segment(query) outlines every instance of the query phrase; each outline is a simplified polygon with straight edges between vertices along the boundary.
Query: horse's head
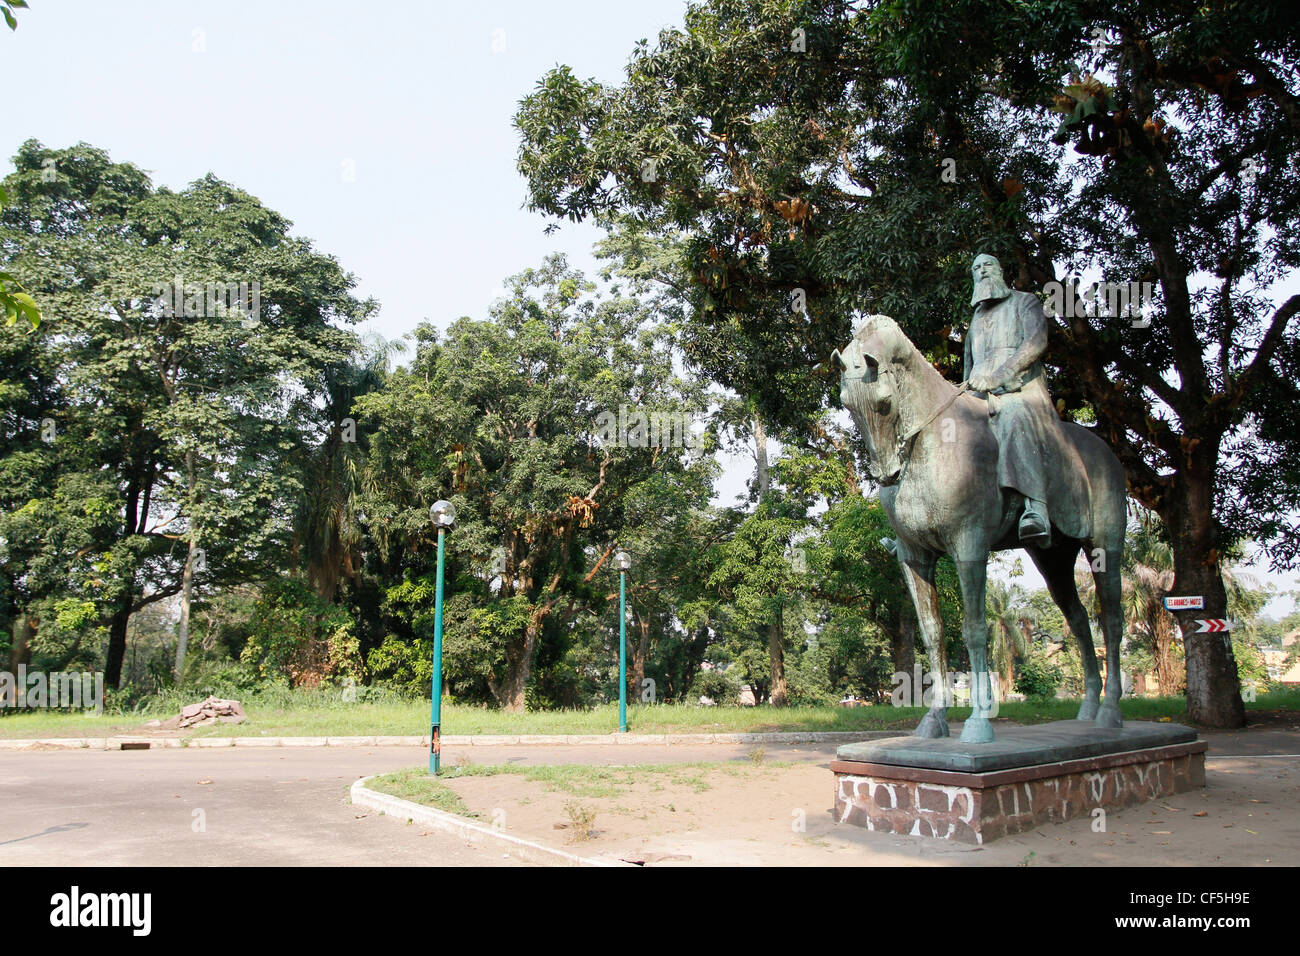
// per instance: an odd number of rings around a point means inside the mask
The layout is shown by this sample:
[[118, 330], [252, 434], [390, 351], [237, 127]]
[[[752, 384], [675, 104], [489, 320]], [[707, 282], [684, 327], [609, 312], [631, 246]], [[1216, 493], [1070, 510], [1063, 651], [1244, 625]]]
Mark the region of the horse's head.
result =
[[903, 466], [899, 429], [899, 398], [893, 367], [903, 358], [897, 343], [904, 333], [888, 316], [872, 315], [859, 325], [852, 340], [844, 349], [835, 351], [831, 356], [841, 364], [841, 401], [848, 410], [867, 444], [870, 457], [875, 466], [872, 478], [884, 486], [898, 482]]

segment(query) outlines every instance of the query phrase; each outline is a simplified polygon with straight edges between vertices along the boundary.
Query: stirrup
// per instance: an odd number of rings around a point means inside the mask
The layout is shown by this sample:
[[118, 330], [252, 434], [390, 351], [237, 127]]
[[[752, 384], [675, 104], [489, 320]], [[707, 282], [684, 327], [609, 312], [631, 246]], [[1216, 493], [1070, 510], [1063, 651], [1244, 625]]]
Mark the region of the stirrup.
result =
[[1034, 544], [1040, 547], [1045, 548], [1050, 546], [1050, 525], [1044, 516], [1035, 511], [1026, 510], [1019, 523], [1018, 530], [1020, 540], [1027, 544]]

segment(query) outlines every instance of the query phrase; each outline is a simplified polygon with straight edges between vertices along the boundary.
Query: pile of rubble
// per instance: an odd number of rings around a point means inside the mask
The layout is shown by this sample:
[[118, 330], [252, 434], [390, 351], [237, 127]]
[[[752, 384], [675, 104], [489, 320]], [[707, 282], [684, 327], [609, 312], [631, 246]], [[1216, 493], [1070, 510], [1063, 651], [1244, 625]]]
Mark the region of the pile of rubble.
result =
[[201, 702], [184, 706], [178, 716], [165, 721], [150, 721], [146, 726], [162, 729], [183, 729], [221, 723], [241, 723], [248, 719], [239, 701], [222, 699], [210, 696]]

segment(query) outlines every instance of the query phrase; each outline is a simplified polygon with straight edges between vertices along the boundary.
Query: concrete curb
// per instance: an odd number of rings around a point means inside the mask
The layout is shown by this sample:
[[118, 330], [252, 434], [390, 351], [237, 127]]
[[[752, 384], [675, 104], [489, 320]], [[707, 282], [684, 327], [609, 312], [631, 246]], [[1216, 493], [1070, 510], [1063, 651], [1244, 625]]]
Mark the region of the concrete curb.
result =
[[[527, 735], [444, 735], [441, 742], [445, 747], [641, 745], [676, 746], [722, 744], [788, 745], [807, 743], [855, 742], [905, 735], [904, 731], [861, 731], [857, 732], [809, 732], [686, 734]], [[57, 750], [105, 750], [254, 747], [381, 747], [388, 746], [429, 747], [429, 737], [380, 735], [349, 737], [277, 737], [245, 736], [180, 738], [176, 737], [144, 737], [0, 739], [0, 751]]]
[[358, 779], [350, 788], [351, 801], [354, 805], [376, 810], [394, 818], [408, 820], [452, 834], [463, 839], [491, 844], [524, 861], [543, 865], [578, 866], [634, 866], [624, 863], [588, 858], [513, 836], [463, 817], [366, 788], [367, 784], [376, 774]]

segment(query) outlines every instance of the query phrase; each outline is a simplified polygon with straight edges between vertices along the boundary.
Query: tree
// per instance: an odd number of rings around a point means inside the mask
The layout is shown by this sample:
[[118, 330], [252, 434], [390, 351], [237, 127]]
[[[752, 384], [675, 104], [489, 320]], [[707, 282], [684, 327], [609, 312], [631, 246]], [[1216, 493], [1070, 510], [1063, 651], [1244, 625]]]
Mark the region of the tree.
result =
[[[622, 503], [622, 527], [616, 534], [619, 545], [631, 554], [634, 565], [627, 575], [628, 629], [628, 699], [639, 700], [647, 675], [655, 682], [655, 696], [681, 696], [690, 685], [700, 659], [681, 645], [695, 642], [696, 638], [682, 619], [682, 608], [696, 600], [709, 576], [708, 551], [718, 526], [708, 506], [719, 466], [710, 456], [691, 469], [655, 472], [626, 493]], [[608, 623], [610, 636], [617, 635], [618, 570], [607, 564], [601, 575], [607, 612], [599, 616]]]
[[1015, 682], [1015, 690], [1034, 700], [1045, 700], [1054, 696], [1062, 682], [1064, 676], [1062, 668], [1051, 662], [1047, 653], [1039, 645], [1031, 645], [1028, 654], [1018, 667]]
[[[30, 322], [32, 329], [39, 327], [41, 317], [39, 307], [33, 298], [25, 290], [14, 276], [8, 272], [0, 271], [0, 307], [6, 316], [6, 324], [11, 326], [17, 323], [20, 316]], [[0, 10], [8, 27], [12, 31], [17, 30], [17, 21], [12, 10], [29, 7], [26, 0], [0, 0]], [[0, 211], [8, 203], [8, 192], [0, 186]]]
[[70, 441], [58, 441], [58, 421], [65, 421], [58, 366], [45, 331], [0, 327], [0, 638], [8, 647], [9, 671], [29, 661], [30, 644], [44, 614], [43, 605], [64, 595], [86, 596], [92, 574], [79, 553], [100, 550], [106, 538], [103, 501], [116, 496], [112, 485], [96, 479], [85, 453], [87, 435], [72, 434]]
[[181, 594], [182, 616], [176, 670], [182, 669], [190, 605], [199, 572], [209, 587], [261, 574], [266, 552], [284, 548], [287, 526], [279, 503], [292, 496], [297, 478], [282, 467], [284, 455], [294, 447], [300, 425], [287, 414], [323, 368], [351, 351], [356, 337], [332, 323], [360, 318], [374, 307], [348, 295], [354, 280], [305, 240], [289, 237], [290, 223], [235, 187], [208, 176], [179, 193], [153, 187], [143, 172], [87, 145], [51, 151], [30, 140], [20, 150], [5, 185], [14, 201], [0, 218], [0, 255], [50, 306], [39, 343], [49, 350], [62, 413], [55, 421], [61, 441], [80, 441], [79, 467], [106, 478], [115, 491], [117, 528], [111, 539], [77, 554], [94, 569], [95, 603], [108, 628], [105, 682], [118, 686], [130, 615], [150, 603]]
[[784, 706], [789, 702], [785, 668], [786, 644], [784, 615], [796, 589], [796, 570], [791, 562], [789, 552], [796, 535], [806, 527], [806, 520], [799, 509], [769, 493], [751, 514], [740, 516], [734, 534], [718, 546], [718, 560], [708, 583], [728, 605], [727, 619], [730, 630], [741, 640], [737, 643], [742, 650], [752, 635], [761, 634], [767, 657], [760, 674], [750, 665], [750, 683], [758, 689], [767, 688], [763, 695], [773, 706]]
[[[835, 607], [838, 619], [857, 617], [859, 626], [878, 632], [887, 643], [893, 673], [913, 674], [919, 648], [923, 670], [928, 674], [932, 667], [917, 639], [915, 611], [896, 560], [885, 544], [893, 532], [878, 500], [847, 494], [833, 502], [821, 516], [817, 535], [808, 550], [811, 578], [818, 583], [811, 593]], [[938, 564], [937, 583], [949, 665], [959, 670], [967, 652], [961, 637], [960, 595], [954, 566], [945, 559]]]
[[475, 647], [483, 680], [501, 707], [523, 711], [540, 649], [573, 636], [566, 625], [589, 608], [606, 606], [608, 592], [601, 576], [628, 524], [627, 507], [644, 481], [710, 467], [691, 452], [685, 431], [705, 407], [703, 387], [675, 376], [670, 347], [652, 309], [613, 289], [605, 299], [591, 298], [592, 286], [557, 256], [510, 279], [510, 295], [496, 304], [488, 320], [459, 319], [441, 342], [428, 326], [416, 331], [417, 351], [411, 367], [394, 372], [383, 391], [365, 395], [356, 402], [357, 417], [370, 427], [366, 513], [382, 555], [407, 548], [412, 554], [389, 598], [404, 601], [407, 614], [419, 614], [424, 600], [410, 601], [430, 572], [425, 560], [432, 538], [427, 507], [440, 496], [454, 501], [460, 516], [448, 544], [452, 573], [468, 588], [461, 620], [448, 624], [448, 654], [454, 639]]
[[[846, 339], [855, 309], [892, 314], [941, 368], [956, 377], [962, 350], [951, 332], [969, 320], [967, 267], [977, 251], [1000, 255], [1014, 287], [1058, 295], [1064, 316], [1052, 324], [1048, 356], [1063, 414], [1094, 423], [1124, 463], [1133, 495], [1160, 515], [1170, 533], [1178, 592], [1205, 596], [1205, 617], [1227, 613], [1219, 568], [1227, 542], [1242, 535], [1266, 543], [1277, 563], [1295, 563], [1300, 486], [1296, 429], [1299, 295], [1277, 305], [1265, 291], [1300, 266], [1300, 170], [1289, 160], [1300, 144], [1300, 104], [1295, 67], [1300, 27], [1279, 5], [1171, 0], [1079, 3], [891, 0], [855, 6], [841, 0], [716, 0], [688, 7], [684, 26], [635, 47], [621, 87], [580, 80], [563, 65], [547, 73], [517, 112], [520, 170], [529, 180], [530, 206], [556, 218], [593, 219], [627, 235], [628, 268], [658, 267], [635, 251], [655, 237], [682, 238], [677, 265], [659, 271], [688, 305], [681, 336], [687, 355], [725, 385], [760, 399], [765, 418], [799, 425], [829, 398], [825, 359]], [[1179, 612], [1188, 647], [1188, 713], [1201, 724], [1238, 727], [1244, 719], [1231, 651], [1191, 628], [1192, 612]], [[1084, 305], [1067, 279], [1097, 260], [1107, 283], [1154, 283], [1148, 326]]]
[[1157, 523], [1149, 519], [1130, 528], [1125, 547], [1123, 602], [1130, 638], [1151, 655], [1161, 695], [1171, 695], [1183, 692], [1186, 675], [1176, 654], [1176, 622], [1163, 603], [1173, 584], [1172, 552]]
[[[0, 305], [6, 317], [6, 326], [14, 326], [21, 317], [29, 321], [32, 331], [39, 327], [41, 316], [38, 304], [22, 286], [14, 275], [8, 272], [0, 271]], [[0, 186], [0, 211], [8, 201], [8, 193]]]
[[989, 659], [999, 675], [999, 690], [1003, 700], [1015, 684], [1018, 663], [1029, 657], [1032, 645], [1031, 639], [1034, 610], [1027, 603], [1023, 590], [1016, 583], [1006, 583], [990, 577], [986, 592], [986, 614], [989, 626], [990, 644]]
[[316, 594], [326, 601], [335, 601], [343, 581], [357, 579], [361, 571], [364, 529], [360, 501], [365, 457], [368, 446], [368, 428], [352, 417], [356, 400], [381, 388], [385, 382], [391, 357], [402, 350], [402, 344], [373, 339], [358, 346], [357, 352], [346, 361], [326, 366], [320, 374], [318, 394], [322, 407], [318, 415], [313, 408], [302, 409], [305, 420], [321, 422], [314, 434], [305, 432], [295, 455], [303, 479], [294, 520], [294, 549]]

